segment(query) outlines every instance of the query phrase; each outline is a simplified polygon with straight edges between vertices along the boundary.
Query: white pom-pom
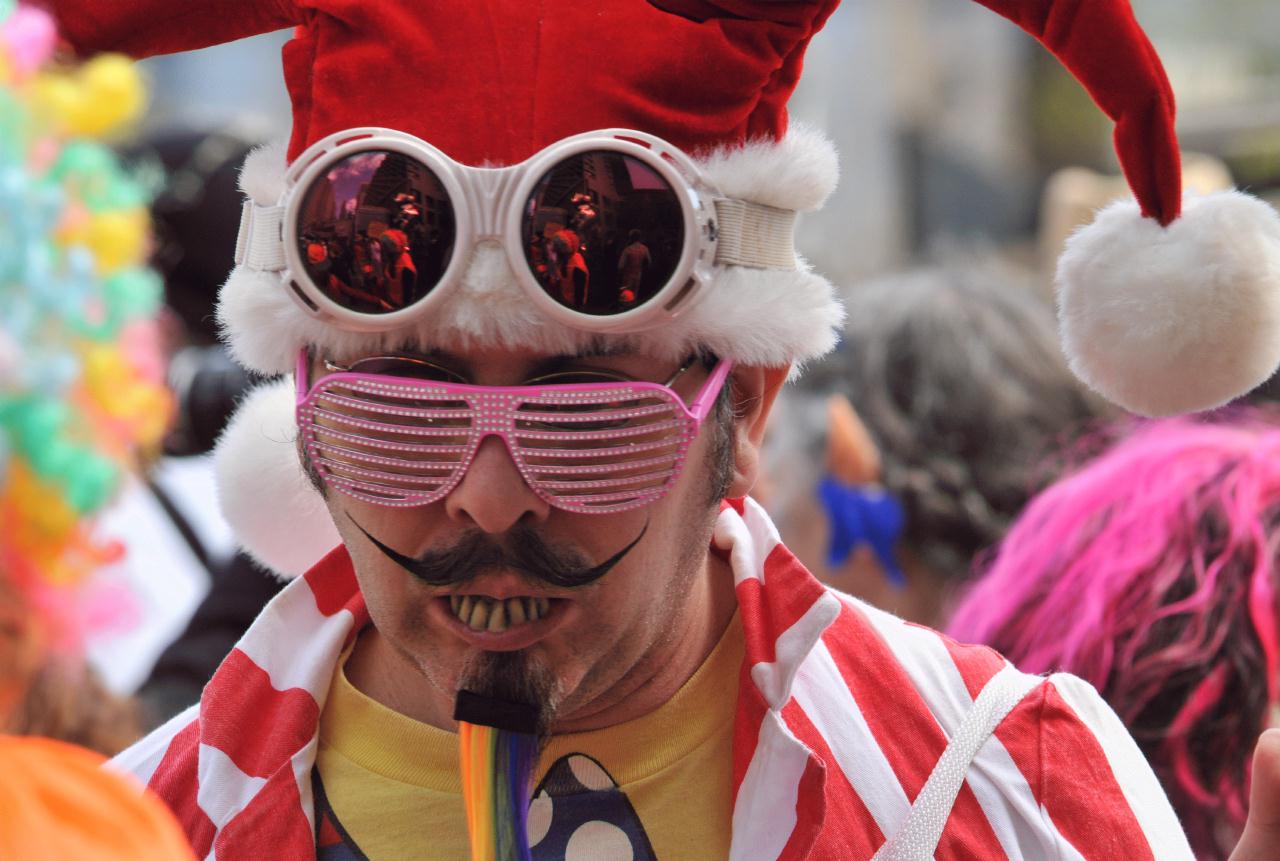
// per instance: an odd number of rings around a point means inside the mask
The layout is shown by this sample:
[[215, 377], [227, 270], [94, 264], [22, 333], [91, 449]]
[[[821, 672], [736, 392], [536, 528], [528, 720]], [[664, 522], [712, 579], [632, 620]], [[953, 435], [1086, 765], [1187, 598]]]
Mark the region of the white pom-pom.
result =
[[244, 400], [215, 447], [215, 469], [221, 509], [244, 550], [260, 564], [286, 579], [303, 574], [341, 541], [321, 496], [303, 473], [295, 442], [297, 436], [292, 379], [287, 378], [259, 386]]
[[1164, 229], [1154, 220], [1142, 217], [1134, 200], [1118, 202], [1101, 211], [1093, 223], [1073, 234], [1059, 262], [1057, 278], [1059, 317], [1063, 345], [1074, 373], [1106, 398], [1135, 413], [1150, 416], [1172, 415], [1217, 407], [1247, 392], [1269, 378], [1280, 363], [1280, 215], [1261, 200], [1230, 190], [1201, 197], [1187, 196], [1182, 216]]
[[287, 140], [276, 140], [253, 149], [246, 158], [239, 177], [239, 185], [242, 192], [260, 206], [274, 206], [285, 189], [284, 179], [287, 168]]
[[[312, 320], [297, 308], [275, 274], [236, 266], [219, 292], [217, 317], [224, 339], [236, 360], [250, 370], [266, 376], [292, 372], [298, 351], [303, 344], [301, 331]], [[336, 337], [345, 334], [335, 331]]]

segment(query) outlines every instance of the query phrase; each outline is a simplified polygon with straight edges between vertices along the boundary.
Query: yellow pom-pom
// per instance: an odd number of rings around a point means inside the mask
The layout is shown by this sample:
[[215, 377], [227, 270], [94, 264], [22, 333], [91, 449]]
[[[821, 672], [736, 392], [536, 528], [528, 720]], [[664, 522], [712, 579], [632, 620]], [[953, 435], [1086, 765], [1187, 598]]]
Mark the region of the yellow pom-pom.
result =
[[145, 211], [140, 209], [101, 212], [91, 216], [83, 238], [84, 243], [94, 255], [97, 272], [105, 275], [123, 267], [141, 262], [146, 254], [149, 220]]
[[137, 119], [145, 108], [145, 92], [141, 76], [132, 60], [122, 54], [102, 54], [91, 59], [80, 69], [78, 76], [83, 95], [83, 101], [69, 128], [72, 133], [94, 136], [106, 135]]
[[125, 453], [132, 447], [148, 448], [158, 443], [167, 429], [172, 410], [172, 399], [167, 389], [144, 379], [114, 344], [95, 344], [85, 348], [82, 354], [82, 387], [95, 411], [115, 425], [113, 430], [122, 437], [118, 442]]
[[82, 353], [82, 378], [87, 389], [92, 393], [101, 393], [109, 397], [109, 387], [113, 378], [117, 375], [127, 372], [127, 367], [117, 347], [113, 344], [102, 344], [94, 343], [86, 346]]
[[74, 73], [51, 72], [37, 75], [32, 88], [35, 107], [60, 134], [93, 137], [107, 136], [137, 119], [145, 108], [145, 89], [141, 76], [132, 60], [120, 54], [101, 54], [90, 60]]
[[145, 384], [146, 397], [142, 401], [136, 432], [137, 444], [143, 448], [153, 448], [161, 443], [174, 417], [175, 406], [173, 397], [167, 388]]
[[83, 91], [68, 75], [53, 73], [45, 73], [36, 77], [32, 85], [32, 105], [35, 110], [55, 131], [60, 132], [70, 127], [75, 116], [82, 111]]

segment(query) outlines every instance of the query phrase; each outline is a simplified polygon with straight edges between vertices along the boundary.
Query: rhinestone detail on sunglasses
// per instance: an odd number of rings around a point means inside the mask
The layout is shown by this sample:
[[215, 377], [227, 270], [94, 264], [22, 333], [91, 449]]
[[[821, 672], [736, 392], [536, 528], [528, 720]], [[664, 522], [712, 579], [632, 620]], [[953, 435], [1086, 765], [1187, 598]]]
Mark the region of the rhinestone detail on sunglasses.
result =
[[306, 355], [299, 358], [297, 418], [307, 458], [327, 485], [362, 501], [393, 507], [423, 506], [441, 500], [462, 480], [483, 440], [492, 435], [502, 439], [525, 482], [539, 497], [554, 507], [577, 513], [610, 513], [648, 505], [665, 496], [683, 468], [688, 449], [732, 368], [724, 359], [713, 368], [689, 407], [667, 384], [640, 381], [494, 387], [346, 371], [326, 374], [308, 388]]

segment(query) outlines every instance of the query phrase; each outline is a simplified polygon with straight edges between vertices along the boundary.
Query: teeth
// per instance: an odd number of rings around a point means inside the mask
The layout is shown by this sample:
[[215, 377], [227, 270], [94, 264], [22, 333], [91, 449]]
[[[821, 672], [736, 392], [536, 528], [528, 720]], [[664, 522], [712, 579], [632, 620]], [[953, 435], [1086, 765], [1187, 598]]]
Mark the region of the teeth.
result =
[[550, 600], [546, 598], [514, 598], [501, 601], [479, 596], [465, 596], [451, 595], [450, 608], [454, 615], [473, 630], [501, 633], [512, 627], [539, 620], [549, 612]]
[[483, 630], [487, 625], [490, 609], [492, 605], [489, 600], [477, 598], [474, 602], [468, 621], [469, 626], [476, 631]]
[[488, 632], [501, 633], [507, 629], [507, 617], [506, 608], [507, 602], [503, 601], [499, 601], [494, 604], [489, 617], [487, 628]]

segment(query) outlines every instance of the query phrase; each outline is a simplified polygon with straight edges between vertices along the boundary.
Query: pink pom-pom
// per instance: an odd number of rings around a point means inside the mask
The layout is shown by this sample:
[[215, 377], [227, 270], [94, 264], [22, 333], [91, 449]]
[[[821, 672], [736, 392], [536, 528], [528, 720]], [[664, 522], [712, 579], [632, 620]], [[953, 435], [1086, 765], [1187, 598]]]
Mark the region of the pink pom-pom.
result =
[[33, 7], [20, 5], [0, 26], [0, 41], [12, 67], [21, 75], [31, 74], [51, 58], [57, 42], [57, 30], [53, 18], [44, 11]]

